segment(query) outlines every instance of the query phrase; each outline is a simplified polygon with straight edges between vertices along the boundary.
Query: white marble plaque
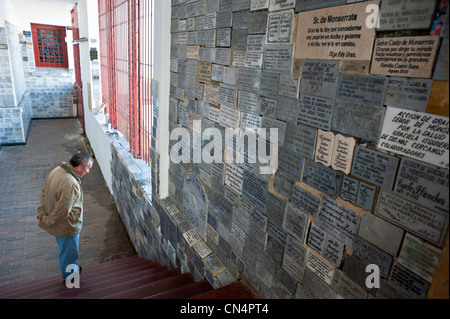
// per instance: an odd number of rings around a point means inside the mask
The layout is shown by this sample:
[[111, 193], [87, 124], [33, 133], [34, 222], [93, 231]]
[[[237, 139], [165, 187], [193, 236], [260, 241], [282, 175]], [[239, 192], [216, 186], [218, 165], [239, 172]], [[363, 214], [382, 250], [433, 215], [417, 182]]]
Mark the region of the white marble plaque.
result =
[[316, 147], [314, 161], [321, 164], [325, 166], [330, 166], [332, 162], [333, 148], [335, 138], [333, 132], [328, 132], [320, 129], [318, 130]]
[[267, 34], [267, 44], [280, 43], [291, 43], [292, 37], [292, 32], [294, 16], [294, 10], [283, 10], [285, 11], [269, 12], [268, 16], [267, 29], [266, 36]]
[[326, 263], [326, 262], [312, 250], [310, 250], [307, 257], [306, 262], [306, 266], [310, 269], [318, 276], [323, 280], [329, 285], [331, 285], [334, 274], [334, 268]]
[[378, 144], [378, 148], [426, 162], [447, 169], [449, 168], [449, 118], [428, 113], [409, 111], [401, 108], [387, 107], [382, 130]]
[[344, 172], [345, 174], [349, 174], [352, 166], [352, 162], [354, 150], [356, 142], [354, 138], [350, 137], [346, 137], [340, 134], [337, 134], [334, 139], [333, 152], [331, 163], [332, 168], [336, 170]]
[[251, 6], [250, 10], [253, 11], [265, 9], [267, 9], [269, 4], [269, 0], [251, 0]]

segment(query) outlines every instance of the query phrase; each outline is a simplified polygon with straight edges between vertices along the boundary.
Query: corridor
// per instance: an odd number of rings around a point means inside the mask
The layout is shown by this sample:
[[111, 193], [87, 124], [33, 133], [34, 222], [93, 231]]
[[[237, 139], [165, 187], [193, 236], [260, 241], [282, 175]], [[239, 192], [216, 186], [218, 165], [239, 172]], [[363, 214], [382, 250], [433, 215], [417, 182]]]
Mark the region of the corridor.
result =
[[[26, 145], [2, 147], [0, 151], [0, 288], [59, 273], [57, 246], [54, 237], [37, 227], [36, 214], [41, 188], [48, 173], [62, 161], [68, 161], [73, 153], [79, 150], [85, 150], [86, 146], [78, 120], [72, 119], [42, 120], [31, 121], [29, 137]], [[80, 255], [79, 264], [84, 267], [90, 266], [117, 259], [128, 257], [136, 254], [118, 214], [117, 210], [97, 163], [95, 161], [90, 173], [82, 178], [84, 194], [84, 224], [80, 236]]]

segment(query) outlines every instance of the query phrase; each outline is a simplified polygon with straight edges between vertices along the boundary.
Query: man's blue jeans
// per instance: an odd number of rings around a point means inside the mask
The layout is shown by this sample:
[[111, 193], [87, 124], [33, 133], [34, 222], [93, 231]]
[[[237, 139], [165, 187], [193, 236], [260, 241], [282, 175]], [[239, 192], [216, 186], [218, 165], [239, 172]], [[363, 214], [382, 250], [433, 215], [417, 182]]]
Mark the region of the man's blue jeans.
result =
[[79, 253], [79, 233], [75, 236], [65, 238], [55, 237], [59, 247], [59, 258], [62, 275], [64, 282], [71, 273], [72, 271], [66, 272], [66, 267], [72, 264], [77, 265]]

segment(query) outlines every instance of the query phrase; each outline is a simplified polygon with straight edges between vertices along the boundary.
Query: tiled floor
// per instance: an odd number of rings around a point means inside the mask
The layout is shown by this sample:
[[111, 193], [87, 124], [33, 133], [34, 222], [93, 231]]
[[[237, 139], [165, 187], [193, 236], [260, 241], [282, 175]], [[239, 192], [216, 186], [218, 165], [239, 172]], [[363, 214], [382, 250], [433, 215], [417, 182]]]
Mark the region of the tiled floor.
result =
[[[36, 209], [39, 204], [40, 190], [48, 173], [63, 161], [68, 161], [73, 153], [81, 149], [85, 151], [85, 143], [78, 120], [74, 119], [60, 119], [56, 120], [32, 120], [27, 144], [18, 146], [3, 146], [0, 151], [0, 287], [22, 283], [34, 279], [59, 273], [57, 245], [54, 237], [37, 227]], [[134, 255], [134, 251], [97, 163], [94, 163], [90, 173], [82, 178], [84, 194], [84, 224], [80, 236], [80, 266], [88, 266]]]

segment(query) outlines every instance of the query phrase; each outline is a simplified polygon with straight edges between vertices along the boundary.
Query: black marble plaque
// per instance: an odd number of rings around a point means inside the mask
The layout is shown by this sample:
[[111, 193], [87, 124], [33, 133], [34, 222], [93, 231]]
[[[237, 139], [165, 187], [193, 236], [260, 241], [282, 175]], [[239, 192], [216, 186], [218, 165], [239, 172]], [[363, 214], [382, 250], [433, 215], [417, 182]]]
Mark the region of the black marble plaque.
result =
[[334, 99], [323, 98], [304, 94], [300, 94], [299, 105], [299, 111], [297, 119], [298, 122], [318, 128], [323, 130], [330, 131], [332, 122], [332, 116], [334, 104]]
[[307, 160], [306, 162], [302, 181], [307, 184], [311, 186], [333, 198], [335, 198], [339, 195], [340, 191], [341, 182], [343, 177], [343, 173], [339, 172], [310, 160]]
[[382, 76], [362, 75], [346, 73], [340, 73], [338, 83], [336, 94], [336, 99], [340, 99], [348, 101], [357, 102], [365, 105], [376, 106], [382, 106], [384, 101], [385, 92], [387, 87], [388, 79], [387, 77]]
[[320, 199], [306, 190], [297, 185], [294, 185], [291, 200], [292, 204], [298, 208], [305, 213], [312, 216], [312, 217], [316, 218], [319, 210], [320, 204]]
[[302, 94], [317, 96], [334, 99], [338, 80], [340, 61], [311, 60], [306, 60], [303, 62], [301, 79], [300, 92]]
[[264, 212], [266, 211], [267, 199], [268, 186], [267, 182], [258, 179], [255, 175], [245, 169], [243, 173], [242, 195], [242, 199], [253, 205], [261, 211]]

